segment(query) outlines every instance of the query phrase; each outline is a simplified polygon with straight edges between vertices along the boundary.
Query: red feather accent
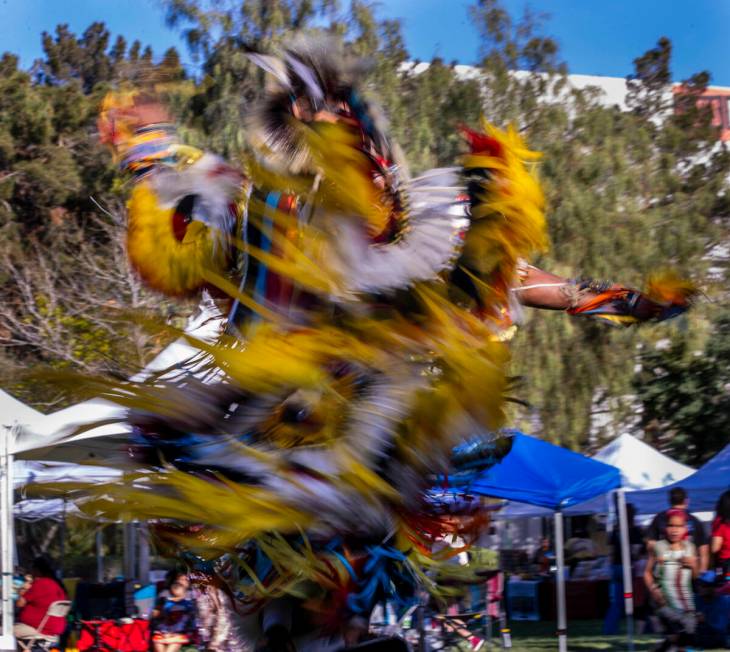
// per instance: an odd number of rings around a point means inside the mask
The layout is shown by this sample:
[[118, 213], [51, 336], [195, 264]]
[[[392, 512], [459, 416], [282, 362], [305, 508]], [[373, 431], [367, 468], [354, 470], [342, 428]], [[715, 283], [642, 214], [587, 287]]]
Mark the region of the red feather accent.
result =
[[482, 153], [496, 157], [501, 157], [503, 153], [503, 149], [501, 143], [496, 139], [488, 135], [473, 130], [465, 126], [461, 126], [460, 130], [469, 144], [472, 153]]
[[177, 241], [181, 242], [184, 240], [188, 225], [191, 221], [189, 217], [175, 210], [172, 217], [172, 223], [173, 233]]

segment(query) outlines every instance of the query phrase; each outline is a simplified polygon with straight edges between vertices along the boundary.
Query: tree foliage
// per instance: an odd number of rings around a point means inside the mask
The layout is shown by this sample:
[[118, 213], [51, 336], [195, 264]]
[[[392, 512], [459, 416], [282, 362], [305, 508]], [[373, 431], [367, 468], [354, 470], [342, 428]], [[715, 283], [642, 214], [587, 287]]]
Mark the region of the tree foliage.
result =
[[44, 58], [36, 62], [29, 73], [18, 68], [18, 58], [6, 52], [0, 60], [0, 304], [0, 342], [3, 346], [1, 373], [3, 385], [39, 406], [52, 402], [55, 407], [75, 398], [73, 386], [60, 396], [58, 388], [25, 379], [21, 371], [55, 367], [127, 375], [139, 369], [163, 344], [155, 337], [147, 336], [139, 326], [120, 320], [120, 312], [139, 310], [164, 315], [168, 306], [146, 291], [126, 263], [123, 238], [123, 189], [119, 187], [109, 155], [98, 142], [95, 127], [99, 102], [112, 83], [152, 78], [180, 80], [182, 74], [177, 55], [169, 50], [157, 66], [136, 42], [127, 52], [125, 40], [119, 37], [110, 48], [110, 35], [102, 23], [92, 24], [79, 39], [64, 24], [58, 27], [54, 36], [43, 33]]
[[[666, 38], [638, 58], [627, 82], [627, 110], [601, 102], [595, 90], [572, 88], [556, 42], [543, 34], [543, 18], [528, 11], [515, 19], [497, 0], [477, 0], [470, 15], [481, 38], [480, 65], [469, 69], [436, 58], [424, 66], [409, 57], [398, 20], [382, 20], [369, 3], [359, 0], [342, 5], [334, 0], [233, 0], [218, 2], [165, 0], [168, 23], [180, 31], [199, 66], [199, 75], [186, 74], [176, 50], [156, 54], [140, 43], [112, 37], [102, 23], [94, 23], [79, 37], [63, 25], [42, 37], [44, 57], [27, 72], [18, 68], [17, 58], [7, 52], [0, 60], [0, 272], [3, 281], [0, 337], [6, 345], [6, 377], [19, 368], [47, 364], [122, 374], [144, 362], [161, 345], [130, 325], [114, 326], [114, 307], [132, 307], [165, 317], [171, 308], [146, 293], [125, 265], [120, 237], [124, 189], [117, 180], [108, 155], [96, 142], [94, 121], [99, 100], [111, 85], [120, 83], [155, 84], [162, 89], [186, 140], [236, 160], [244, 148], [247, 112], [263, 90], [264, 77], [245, 54], [246, 49], [267, 50], [290, 38], [292, 30], [326, 33], [371, 62], [364, 84], [381, 102], [413, 175], [432, 167], [455, 164], [464, 147], [456, 130], [460, 124], [475, 125], [481, 113], [497, 125], [515, 124], [532, 148], [545, 153], [539, 169], [547, 197], [551, 250], [536, 263], [565, 276], [588, 275], [640, 286], [649, 273], [669, 265], [702, 281], [710, 267], [717, 279], [724, 279], [724, 260], [718, 255], [726, 241], [730, 199], [727, 186], [730, 156], [717, 142], [709, 111], [696, 101], [710, 79], [704, 72], [687, 79], [680, 94], [671, 92], [671, 43]], [[634, 367], [662, 340], [686, 362], [698, 345], [686, 333], [707, 334], [706, 308], [702, 304], [684, 324], [622, 332], [560, 314], [530, 313], [515, 341], [514, 368], [524, 379], [516, 391], [531, 407], [513, 414], [514, 423], [543, 436], [578, 448], [620, 429], [639, 398], [647, 415], [664, 413], [651, 388], [663, 385]], [[680, 430], [679, 424], [655, 417], [643, 424], [662, 435]], [[614, 414], [601, 431], [595, 428], [595, 413], [609, 405]], [[701, 355], [682, 371], [691, 376], [711, 351], [700, 346]], [[25, 399], [48, 400], [21, 383]], [[707, 454], [697, 439], [696, 460]]]
[[663, 342], [659, 347], [648, 347], [639, 355], [640, 369], [634, 379], [634, 387], [642, 407], [641, 424], [648, 440], [674, 457], [692, 465], [699, 466], [727, 444], [730, 430], [730, 311], [725, 307], [713, 316], [705, 343], [699, 346], [693, 338], [685, 337]]

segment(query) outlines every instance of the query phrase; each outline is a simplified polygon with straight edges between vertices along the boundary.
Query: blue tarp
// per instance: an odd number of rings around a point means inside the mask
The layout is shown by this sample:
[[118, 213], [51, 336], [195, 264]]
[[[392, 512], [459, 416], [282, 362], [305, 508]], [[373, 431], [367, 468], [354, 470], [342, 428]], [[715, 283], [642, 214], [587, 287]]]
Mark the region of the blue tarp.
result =
[[621, 475], [617, 468], [536, 438], [520, 433], [514, 433], [511, 451], [497, 464], [476, 478], [467, 488], [470, 493], [516, 501], [554, 509], [563, 509], [598, 496], [621, 486]]
[[626, 499], [636, 507], [639, 514], [656, 513], [665, 509], [669, 506], [668, 493], [672, 488], [683, 487], [688, 493], [690, 510], [694, 512], [714, 511], [718, 499], [722, 493], [730, 488], [730, 444], [694, 473], [684, 479], [662, 488], [631, 492], [627, 492]]

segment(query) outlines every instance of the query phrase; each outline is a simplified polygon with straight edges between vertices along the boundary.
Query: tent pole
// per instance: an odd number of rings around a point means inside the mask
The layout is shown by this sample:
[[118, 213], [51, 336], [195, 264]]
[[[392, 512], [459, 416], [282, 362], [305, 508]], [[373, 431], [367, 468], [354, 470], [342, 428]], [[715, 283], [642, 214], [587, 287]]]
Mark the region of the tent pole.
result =
[[97, 583], [102, 583], [104, 575], [104, 564], [103, 541], [103, 527], [98, 527], [95, 534], [96, 568], [96, 579]]
[[66, 512], [67, 507], [66, 496], [63, 499], [63, 504], [62, 517], [60, 529], [60, 555], [58, 571], [61, 578], [65, 577], [65, 564], [66, 542], [67, 533]]
[[625, 494], [623, 489], [617, 489], [617, 505], [621, 551], [621, 557], [623, 576], [623, 590], [625, 605], [628, 646], [629, 652], [633, 652], [634, 648], [633, 589], [633, 578], [630, 549], [630, 543], [626, 504]]
[[557, 576], [556, 581], [557, 617], [557, 631], [559, 646], [559, 652], [567, 652], [567, 632], [564, 559], [564, 543], [563, 514], [559, 507], [554, 513]]
[[123, 533], [124, 555], [123, 572], [125, 580], [135, 580], [137, 568], [136, 561], [137, 557], [136, 542], [136, 523], [132, 522], [123, 523]]
[[136, 579], [144, 585], [149, 584], [150, 570], [150, 553], [149, 530], [145, 522], [139, 522], [137, 525], [138, 549], [138, 571]]
[[485, 606], [484, 609], [484, 624], [485, 630], [484, 632], [487, 650], [491, 652], [492, 644], [492, 628], [491, 619], [489, 611], [490, 600], [489, 585], [489, 580], [487, 579], [484, 583]]
[[14, 607], [12, 599], [14, 533], [13, 510], [13, 457], [12, 453], [16, 427], [15, 425], [11, 428], [4, 427], [0, 441], [0, 563], [2, 575], [2, 629], [0, 633], [0, 650], [7, 651], [15, 651], [16, 645], [13, 632], [14, 618]]
[[512, 647], [511, 631], [507, 619], [506, 611], [504, 603], [505, 595], [505, 575], [500, 570], [499, 575], [499, 592], [501, 597], [499, 603], [499, 619], [500, 631], [502, 639], [502, 647], [505, 649], [511, 649]]

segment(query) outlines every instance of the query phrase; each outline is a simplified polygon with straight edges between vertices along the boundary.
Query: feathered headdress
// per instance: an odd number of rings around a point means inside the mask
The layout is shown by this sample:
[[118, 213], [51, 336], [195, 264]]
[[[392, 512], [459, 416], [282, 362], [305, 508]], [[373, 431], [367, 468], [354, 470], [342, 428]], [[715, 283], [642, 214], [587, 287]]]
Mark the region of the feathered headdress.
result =
[[328, 114], [349, 122], [360, 130], [365, 149], [371, 149], [381, 163], [392, 163], [394, 158], [393, 148], [386, 134], [385, 119], [381, 110], [363, 95], [356, 82], [366, 74], [368, 64], [363, 60], [346, 54], [342, 45], [333, 38], [308, 38], [299, 36], [294, 39], [279, 56], [252, 51], [247, 56], [271, 76], [266, 95], [252, 119], [253, 131], [262, 145], [286, 161], [293, 168], [305, 167], [308, 157], [306, 142], [301, 133], [301, 126], [316, 120], [315, 116]]

